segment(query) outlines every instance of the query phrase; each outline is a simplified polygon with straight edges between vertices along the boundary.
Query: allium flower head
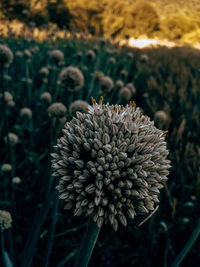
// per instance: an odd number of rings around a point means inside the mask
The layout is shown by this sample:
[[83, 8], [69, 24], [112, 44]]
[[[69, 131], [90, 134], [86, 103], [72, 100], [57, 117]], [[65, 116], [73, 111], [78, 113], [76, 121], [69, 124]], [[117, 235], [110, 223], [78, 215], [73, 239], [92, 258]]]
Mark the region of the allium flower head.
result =
[[131, 90], [127, 87], [122, 87], [124, 88], [121, 88], [119, 92], [119, 96], [121, 100], [129, 101], [131, 99], [132, 95], [132, 94]]
[[140, 57], [140, 61], [144, 63], [147, 63], [149, 60], [149, 56], [146, 54], [142, 54]]
[[12, 220], [10, 213], [4, 210], [0, 210], [0, 230], [3, 230], [11, 228]]
[[128, 73], [129, 74], [127, 70], [122, 70], [120, 73], [123, 78], [124, 78], [128, 77]]
[[115, 81], [115, 87], [118, 89], [122, 88], [124, 86], [124, 82], [120, 80], [116, 80], [118, 81]]
[[15, 102], [12, 100], [11, 100], [7, 102], [7, 106], [12, 108], [13, 107], [15, 106]]
[[69, 108], [69, 112], [71, 116], [75, 116], [77, 111], [84, 113], [86, 113], [88, 110], [88, 104], [89, 106], [88, 102], [81, 100], [77, 100], [73, 102], [72, 103]]
[[40, 100], [45, 101], [43, 102], [51, 103], [52, 99], [51, 94], [48, 92], [43, 92], [40, 96]]
[[50, 117], [54, 117], [61, 118], [65, 116], [66, 114], [67, 109], [64, 104], [63, 104], [60, 102], [56, 102], [52, 104], [51, 104], [48, 109], [48, 116]]
[[20, 110], [20, 115], [21, 117], [31, 119], [32, 117], [32, 112], [30, 108], [25, 107]]
[[1, 171], [6, 172], [10, 172], [12, 170], [12, 166], [10, 164], [6, 163], [1, 166]]
[[26, 49], [24, 51], [24, 57], [27, 58], [27, 59], [32, 57], [32, 54], [30, 50]]
[[108, 93], [111, 92], [114, 86], [114, 83], [112, 79], [108, 76], [105, 76], [101, 78], [99, 82], [100, 84], [100, 91], [104, 93]]
[[14, 177], [12, 180], [13, 184], [20, 184], [21, 182], [21, 178], [19, 177]]
[[70, 66], [65, 68], [61, 71], [59, 78], [60, 83], [63, 88], [71, 92], [73, 92], [77, 91], [81, 89], [84, 83], [84, 77], [82, 73], [77, 67]]
[[169, 120], [169, 118], [167, 114], [164, 110], [160, 110], [158, 111], [154, 114], [154, 118], [155, 124], [158, 128], [163, 129], [165, 126], [166, 128]]
[[11, 50], [9, 50], [11, 49], [6, 46], [8, 45], [0, 44], [0, 64], [2, 64], [4, 66], [8, 66], [12, 63], [13, 59], [13, 54]]
[[41, 75], [48, 76], [49, 74], [49, 69], [46, 67], [42, 67], [39, 72]]
[[102, 104], [102, 96], [98, 105], [92, 97], [93, 102], [93, 106], [88, 106], [88, 114], [83, 114], [77, 111], [77, 115], [67, 124], [63, 130], [63, 136], [59, 139], [53, 154], [52, 166], [54, 170], [53, 176], [60, 178], [57, 188], [59, 190], [61, 199], [65, 200], [66, 204], [65, 209], [72, 209], [75, 216], [83, 215], [89, 216], [96, 222], [99, 228], [104, 223], [108, 223], [117, 231], [119, 221], [126, 226], [127, 224], [127, 218], [133, 218], [139, 214], [147, 214], [154, 210], [159, 202], [158, 195], [169, 173], [170, 161], [166, 159], [168, 153], [165, 140], [165, 133], [155, 127], [153, 121], [148, 117], [143, 115], [137, 107], [134, 102], [130, 102], [126, 107], [116, 105]]
[[89, 50], [87, 51], [86, 52], [86, 58], [90, 61], [95, 60], [96, 59], [96, 55], [94, 51], [93, 50]]
[[13, 97], [11, 93], [7, 91], [5, 92], [4, 93], [4, 98], [5, 102], [8, 102], [13, 100]]
[[113, 65], [116, 64], [116, 59], [114, 57], [110, 57], [108, 61], [109, 63]]
[[13, 133], [9, 133], [8, 136], [10, 142], [12, 146], [14, 146], [18, 143], [19, 139], [17, 135]]
[[50, 58], [55, 64], [59, 64], [60, 62], [64, 60], [64, 56], [63, 52], [57, 49], [50, 51], [49, 54]]

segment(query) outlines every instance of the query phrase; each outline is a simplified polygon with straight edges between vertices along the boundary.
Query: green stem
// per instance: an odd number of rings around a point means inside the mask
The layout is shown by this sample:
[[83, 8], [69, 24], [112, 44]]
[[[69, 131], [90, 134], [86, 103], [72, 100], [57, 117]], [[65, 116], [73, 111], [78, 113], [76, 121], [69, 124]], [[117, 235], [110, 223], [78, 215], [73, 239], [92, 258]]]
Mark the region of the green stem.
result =
[[51, 252], [53, 243], [55, 229], [56, 227], [57, 219], [58, 205], [58, 201], [59, 199], [56, 192], [54, 200], [53, 209], [52, 215], [50, 228], [49, 230], [49, 234], [47, 242], [47, 246], [45, 255], [44, 259], [44, 267], [48, 267], [49, 263], [50, 257]]
[[181, 262], [182, 262], [189, 251], [195, 242], [198, 237], [200, 233], [200, 217], [197, 225], [192, 234], [187, 242], [185, 246], [175, 260], [172, 264], [171, 267], [176, 267], [180, 266]]
[[84, 224], [81, 225], [73, 228], [65, 231], [61, 233], [55, 235], [54, 238], [62, 237], [68, 234], [73, 233], [79, 230], [80, 230], [86, 226], [85, 222]]
[[88, 223], [88, 225], [84, 235], [82, 243], [77, 256], [76, 259], [74, 267], [87, 267], [91, 256], [95, 245], [100, 231], [100, 228], [96, 225], [98, 224], [91, 219], [90, 219]]
[[0, 264], [1, 262], [3, 266], [5, 266], [4, 253], [4, 241], [3, 230], [0, 229]]

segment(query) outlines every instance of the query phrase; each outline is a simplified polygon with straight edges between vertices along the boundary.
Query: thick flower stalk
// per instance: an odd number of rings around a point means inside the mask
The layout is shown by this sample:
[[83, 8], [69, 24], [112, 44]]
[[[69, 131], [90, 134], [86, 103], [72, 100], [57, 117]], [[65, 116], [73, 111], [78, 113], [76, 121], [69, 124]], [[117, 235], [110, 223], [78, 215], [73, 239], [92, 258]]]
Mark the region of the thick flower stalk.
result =
[[60, 178], [57, 188], [59, 190], [61, 199], [65, 200], [66, 204], [65, 209], [69, 210], [72, 209], [75, 216], [89, 216], [97, 225], [100, 229], [103, 223], [108, 223], [117, 231], [119, 221], [126, 227], [128, 218], [134, 219], [138, 214], [147, 215], [153, 211], [158, 205], [159, 201], [158, 196], [169, 173], [170, 161], [166, 159], [168, 152], [166, 147], [165, 136], [166, 133], [156, 128], [150, 118], [142, 114], [139, 108], [132, 102], [125, 106], [102, 104], [102, 96], [98, 104], [92, 97], [93, 106], [88, 106], [88, 114], [77, 112], [75, 117], [70, 122], [65, 125], [62, 136], [55, 147], [55, 153], [52, 154], [53, 159], [52, 164], [54, 171], [53, 175]]

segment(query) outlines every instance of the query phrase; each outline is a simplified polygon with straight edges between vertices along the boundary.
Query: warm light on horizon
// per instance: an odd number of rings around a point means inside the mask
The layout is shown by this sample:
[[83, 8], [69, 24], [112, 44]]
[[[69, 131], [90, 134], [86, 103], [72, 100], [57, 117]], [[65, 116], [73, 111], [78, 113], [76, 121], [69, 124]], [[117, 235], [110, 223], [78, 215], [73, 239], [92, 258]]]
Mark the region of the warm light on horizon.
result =
[[154, 39], [149, 39], [145, 38], [139, 39], [130, 38], [128, 42], [128, 45], [132, 47], [144, 48], [145, 47], [152, 45], [156, 45], [158, 44], [158, 40]]

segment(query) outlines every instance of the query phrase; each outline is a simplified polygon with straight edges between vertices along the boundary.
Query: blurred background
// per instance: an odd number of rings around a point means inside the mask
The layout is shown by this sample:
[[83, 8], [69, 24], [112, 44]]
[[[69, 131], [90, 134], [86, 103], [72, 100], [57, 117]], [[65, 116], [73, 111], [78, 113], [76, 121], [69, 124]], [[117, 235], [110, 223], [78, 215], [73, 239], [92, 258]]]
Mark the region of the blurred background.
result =
[[[20, 0], [0, 0], [0, 191], [0, 211], [8, 211], [12, 218], [12, 228], [7, 221], [6, 227], [0, 213], [1, 239], [3, 240], [0, 253], [6, 257], [9, 266], [20, 267], [50, 267], [73, 266], [74, 261], [86, 227], [87, 218], [74, 216], [72, 211], [64, 211], [64, 201], [56, 201], [57, 197], [55, 186], [59, 181], [51, 177], [51, 153], [65, 123], [70, 121], [77, 111], [87, 112], [87, 105], [91, 103], [91, 95], [98, 100], [102, 94], [106, 103], [126, 105], [130, 101], [135, 101], [143, 113], [149, 116], [160, 130], [168, 130], [166, 139], [171, 166], [169, 178], [161, 191], [159, 209], [145, 224], [138, 226], [145, 217], [139, 216], [133, 220], [129, 220], [127, 228], [121, 225], [116, 233], [107, 225], [103, 225], [89, 265], [91, 267], [124, 267], [128, 266], [145, 267], [182, 267], [199, 266], [200, 258], [200, 244], [199, 240], [200, 222], [200, 97], [200, 1], [168, 0]], [[72, 89], [64, 83], [62, 74], [69, 67], [74, 67], [78, 78], [71, 79]]]

